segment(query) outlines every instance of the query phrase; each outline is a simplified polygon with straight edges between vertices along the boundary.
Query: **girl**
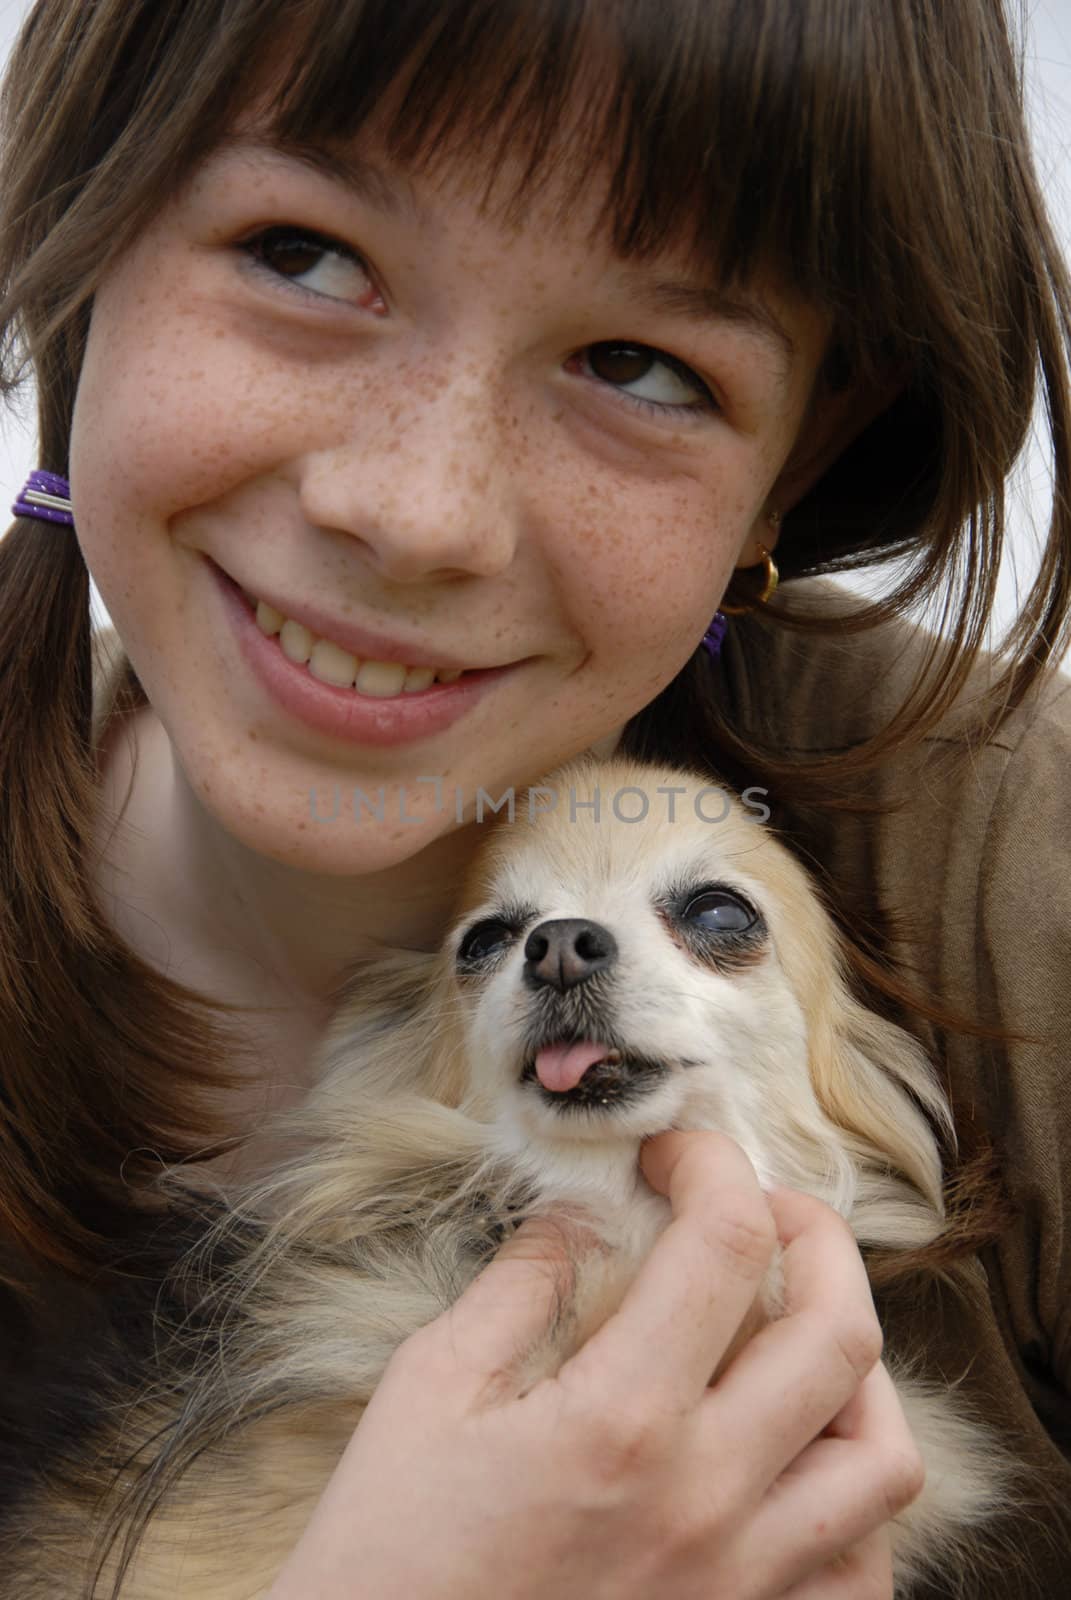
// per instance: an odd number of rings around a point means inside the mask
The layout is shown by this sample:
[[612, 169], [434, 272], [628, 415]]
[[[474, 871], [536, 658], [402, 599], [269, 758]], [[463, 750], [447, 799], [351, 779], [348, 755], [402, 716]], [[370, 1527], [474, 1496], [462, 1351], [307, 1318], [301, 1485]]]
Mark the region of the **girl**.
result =
[[[828, 878], [870, 999], [903, 1016], [942, 1064], [958, 1114], [957, 1227], [881, 1307], [945, 1382], [970, 1378], [1043, 1479], [1002, 1570], [964, 1578], [973, 1594], [1062, 1593], [1067, 1581], [1071, 1342], [1062, 1042], [1068, 1032], [1059, 812], [1068, 698], [1044, 670], [1071, 635], [1071, 294], [1032, 177], [1010, 28], [999, 0], [747, 0], [182, 0], [38, 0], [13, 56], [5, 89], [2, 193], [5, 384], [31, 365], [39, 386], [40, 465], [69, 481], [75, 532], [31, 498], [0, 547], [4, 1252], [10, 1465], [32, 1474], [90, 1428], [108, 1363], [134, 1364], [150, 1341], [154, 1285], [184, 1241], [162, 1226], [150, 1179], [161, 1161], [213, 1162], [221, 1180], [271, 1162], [264, 1115], [301, 1097], [340, 982], [384, 946], [434, 947], [479, 837], [474, 806], [590, 747], [700, 765], [768, 792], [776, 824]], [[886, 1378], [863, 1264], [835, 1217], [795, 1195], [762, 1196], [740, 1153], [719, 1137], [666, 1135], [647, 1146], [643, 1169], [677, 1214], [622, 1311], [550, 1385], [518, 1401], [510, 1360], [552, 1317], [574, 1243], [551, 1229], [521, 1232], [449, 1315], [403, 1346], [271, 1596], [717, 1596], [836, 1600], [890, 1592], [886, 1521], [918, 1491], [918, 1460]], [[1004, 480], [1024, 440], [1039, 375], [1052, 431], [1056, 495], [1039, 576], [1001, 658], [981, 654], [1004, 530]], [[788, 1316], [755, 1337], [709, 1392], [706, 1381], [746, 1313], [778, 1235], [787, 1248]], [[818, 574], [908, 556], [881, 603], [863, 609]], [[92, 676], [88, 572], [115, 620], [122, 653]], [[901, 618], [918, 596], [937, 597], [946, 646]]]

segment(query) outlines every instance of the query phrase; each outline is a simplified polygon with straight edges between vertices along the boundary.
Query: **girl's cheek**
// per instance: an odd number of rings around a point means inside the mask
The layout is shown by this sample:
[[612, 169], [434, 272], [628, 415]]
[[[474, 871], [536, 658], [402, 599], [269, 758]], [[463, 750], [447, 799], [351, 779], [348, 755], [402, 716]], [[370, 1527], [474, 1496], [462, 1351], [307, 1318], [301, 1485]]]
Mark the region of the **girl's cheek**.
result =
[[181, 508], [202, 503], [260, 468], [270, 451], [279, 447], [278, 427], [285, 417], [283, 392], [274, 389], [281, 375], [250, 347], [232, 339], [222, 319], [199, 304], [178, 252], [159, 245], [150, 231], [109, 274], [95, 297], [74, 414], [71, 475], [85, 505], [107, 481], [113, 504], [134, 504], [145, 515], [168, 515]]
[[749, 508], [738, 503], [727, 486], [691, 477], [682, 482], [587, 479], [577, 474], [571, 486], [564, 472], [559, 482], [559, 514], [543, 521], [554, 532], [546, 538], [546, 558], [562, 593], [571, 596], [587, 638], [595, 649], [646, 654], [653, 664], [679, 660], [688, 653], [689, 629], [698, 645], [751, 526]]
[[176, 511], [209, 501], [278, 458], [279, 438], [269, 439], [269, 414], [254, 372], [244, 374], [231, 362], [223, 373], [190, 340], [169, 343], [158, 333], [149, 345], [133, 352], [102, 338], [98, 358], [87, 351], [87, 367], [80, 386], [76, 410], [76, 435], [91, 442], [101, 472], [107, 467], [117, 500], [136, 502], [141, 511], [167, 517]]

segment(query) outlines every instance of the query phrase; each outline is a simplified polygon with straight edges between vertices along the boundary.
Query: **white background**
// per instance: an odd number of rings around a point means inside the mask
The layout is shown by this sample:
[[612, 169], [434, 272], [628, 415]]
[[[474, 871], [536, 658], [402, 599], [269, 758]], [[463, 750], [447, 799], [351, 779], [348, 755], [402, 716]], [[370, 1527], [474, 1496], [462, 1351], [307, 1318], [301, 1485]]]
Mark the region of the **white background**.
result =
[[[1040, 172], [1065, 250], [1071, 255], [1071, 0], [1032, 0], [1027, 43], [1029, 108]], [[1033, 566], [1038, 537], [1047, 525], [1050, 477], [1047, 453], [1036, 439], [1018, 471], [1012, 547], [1002, 570], [997, 629], [1003, 628], [1016, 612], [1016, 585], [1025, 590]], [[0, 409], [0, 527], [7, 526], [6, 510], [36, 460], [32, 397], [27, 389], [18, 414]], [[5, 60], [23, 18], [31, 10], [30, 0], [0, 0], [0, 60]]]

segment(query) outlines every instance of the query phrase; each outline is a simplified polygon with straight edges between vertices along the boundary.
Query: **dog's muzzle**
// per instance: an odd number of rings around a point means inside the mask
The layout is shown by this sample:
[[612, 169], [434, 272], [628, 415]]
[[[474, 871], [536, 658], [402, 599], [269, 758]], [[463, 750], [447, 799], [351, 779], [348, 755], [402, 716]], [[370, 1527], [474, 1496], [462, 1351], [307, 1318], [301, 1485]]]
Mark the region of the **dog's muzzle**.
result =
[[521, 1073], [521, 1082], [536, 1085], [545, 1103], [562, 1110], [623, 1108], [657, 1086], [669, 1071], [665, 1063], [634, 1053], [607, 1024], [613, 1009], [611, 993], [606, 984], [618, 959], [618, 947], [612, 933], [600, 924], [583, 918], [547, 920], [530, 931], [525, 944], [522, 980], [537, 1001], [539, 1017]]

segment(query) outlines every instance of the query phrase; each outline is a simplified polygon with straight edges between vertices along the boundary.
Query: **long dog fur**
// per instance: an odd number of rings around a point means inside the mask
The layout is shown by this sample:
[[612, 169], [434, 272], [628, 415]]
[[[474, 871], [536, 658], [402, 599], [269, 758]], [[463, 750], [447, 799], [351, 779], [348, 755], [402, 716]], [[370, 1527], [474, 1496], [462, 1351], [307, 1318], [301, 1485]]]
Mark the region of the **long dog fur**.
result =
[[[555, 1372], [617, 1306], [670, 1212], [638, 1172], [639, 1141], [665, 1128], [722, 1128], [744, 1147], [764, 1185], [787, 1185], [823, 1198], [847, 1218], [861, 1245], [913, 1252], [941, 1235], [944, 1219], [938, 1137], [953, 1141], [947, 1101], [917, 1042], [852, 998], [833, 926], [804, 870], [769, 831], [695, 775], [624, 762], [582, 760], [562, 770], [490, 831], [451, 934], [437, 955], [396, 954], [355, 975], [324, 1045], [321, 1080], [305, 1106], [284, 1121], [293, 1153], [271, 1175], [233, 1196], [184, 1274], [198, 1317], [162, 1335], [155, 1381], [117, 1405], [95, 1451], [57, 1469], [21, 1514], [6, 1557], [6, 1600], [253, 1600], [264, 1595], [298, 1537], [396, 1347], [452, 1303], [522, 1216], [570, 1206], [596, 1229], [606, 1247], [581, 1258], [574, 1303], [526, 1363], [526, 1384]], [[953, 1393], [917, 1380], [907, 1350], [887, 1357], [928, 1470], [924, 1493], [893, 1525], [898, 1597], [936, 1569], [954, 1594], [981, 1528], [1015, 1483], [1014, 1459]], [[577, 983], [533, 982], [532, 930], [561, 919], [583, 919], [610, 933], [617, 954]], [[564, 1039], [602, 1041], [608, 1052], [569, 1092], [544, 1088], [532, 1068], [538, 1049]], [[780, 1311], [776, 1264], [760, 1298], [764, 1318]], [[189, 1200], [191, 1177], [181, 1172], [167, 1182]], [[652, 801], [647, 821], [634, 821], [640, 790]]]

